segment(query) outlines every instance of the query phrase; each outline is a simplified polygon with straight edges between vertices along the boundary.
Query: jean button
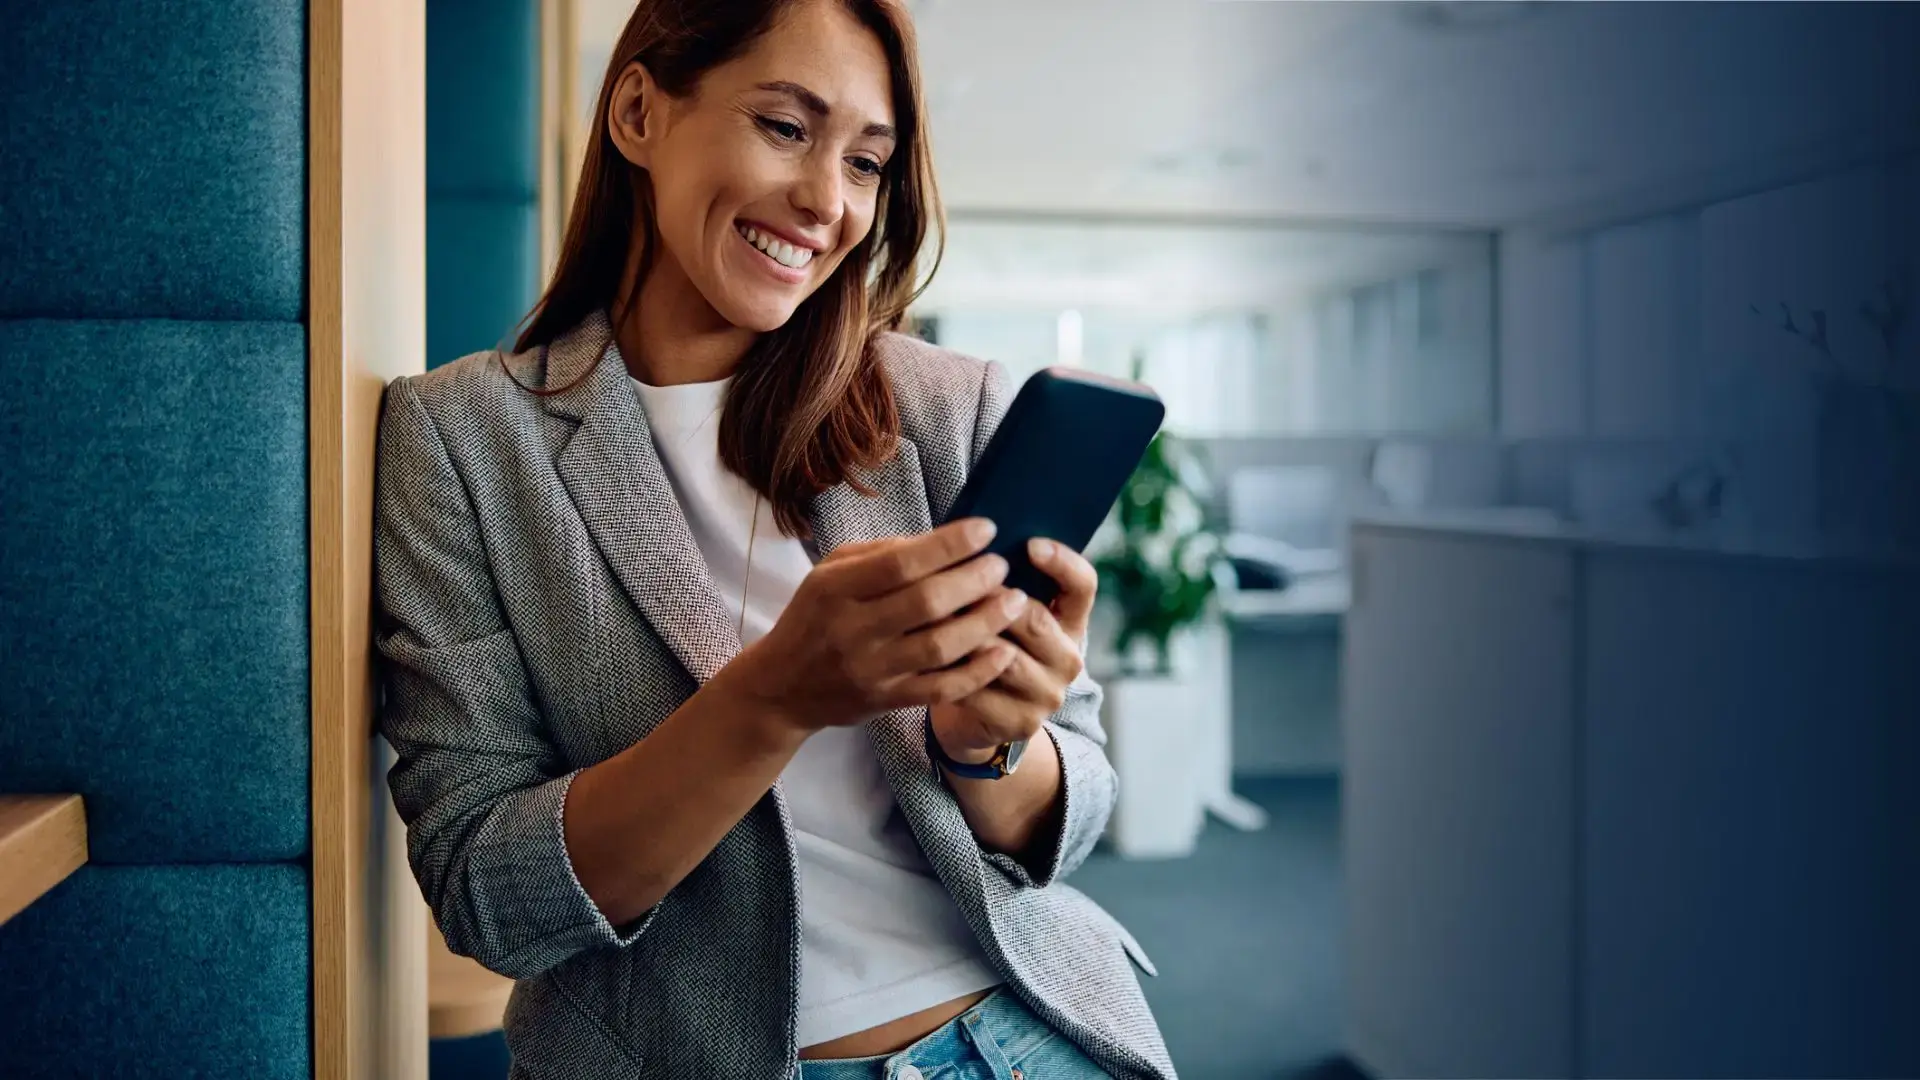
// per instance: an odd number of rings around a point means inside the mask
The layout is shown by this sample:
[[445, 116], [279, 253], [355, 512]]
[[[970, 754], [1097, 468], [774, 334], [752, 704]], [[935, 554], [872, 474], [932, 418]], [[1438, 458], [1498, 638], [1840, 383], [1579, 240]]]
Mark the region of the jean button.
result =
[[914, 1064], [904, 1064], [894, 1075], [894, 1080], [924, 1080], [923, 1073]]

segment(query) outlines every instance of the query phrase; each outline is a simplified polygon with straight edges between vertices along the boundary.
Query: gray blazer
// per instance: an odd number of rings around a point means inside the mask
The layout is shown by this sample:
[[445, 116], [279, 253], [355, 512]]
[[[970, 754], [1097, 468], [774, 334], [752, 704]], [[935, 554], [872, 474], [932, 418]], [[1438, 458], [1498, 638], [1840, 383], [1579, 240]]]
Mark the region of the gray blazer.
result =
[[[644, 916], [612, 926], [575, 878], [562, 838], [563, 799], [575, 774], [639, 741], [737, 653], [739, 642], [667, 481], [604, 314], [595, 314], [542, 354], [539, 350], [505, 356], [522, 384], [559, 387], [594, 369], [576, 388], [544, 399], [521, 391], [500, 371], [498, 354], [480, 353], [389, 385], [380, 422], [375, 520], [376, 645], [383, 662], [382, 731], [399, 753], [389, 784], [407, 829], [410, 865], [452, 950], [516, 980], [505, 1030], [518, 1075], [566, 1080], [717, 1077], [781, 1080], [797, 1072], [795, 1017], [801, 947], [794, 841], [785, 800], [777, 783], [690, 874]], [[994, 967], [1029, 1006], [1115, 1077], [1166, 1080], [1176, 1075], [1128, 958], [1152, 974], [1152, 964], [1116, 919], [1061, 880], [1084, 859], [1109, 818], [1117, 787], [1098, 714], [1100, 687], [1082, 676], [1048, 726], [1065, 768], [1065, 826], [1042, 874], [981, 847], [924, 753], [919, 709], [887, 714], [867, 726], [903, 816]], [[1005, 369], [900, 335], [884, 335], [878, 346], [892, 377], [905, 435], [893, 460], [863, 478], [879, 495], [865, 498], [844, 483], [817, 498], [811, 518], [822, 555], [845, 542], [926, 531], [943, 514], [1010, 402]]]

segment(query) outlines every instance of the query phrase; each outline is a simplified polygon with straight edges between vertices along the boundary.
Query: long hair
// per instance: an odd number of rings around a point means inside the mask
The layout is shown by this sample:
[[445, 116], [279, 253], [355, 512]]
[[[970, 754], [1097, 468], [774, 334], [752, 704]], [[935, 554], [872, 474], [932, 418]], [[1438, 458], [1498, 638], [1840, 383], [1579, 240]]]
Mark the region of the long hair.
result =
[[[916, 283], [916, 263], [930, 226], [942, 220], [933, 174], [914, 29], [898, 0], [838, 0], [878, 38], [888, 58], [898, 143], [883, 176], [871, 233], [781, 327], [758, 336], [734, 374], [718, 433], [721, 462], [768, 498], [783, 534], [806, 536], [807, 512], [814, 495], [844, 480], [871, 496], [853, 474], [885, 462], [898, 442], [899, 420], [889, 380], [873, 346], [878, 333], [898, 328], [925, 283]], [[640, 0], [617, 42], [602, 83], [578, 187], [552, 278], [516, 343], [520, 351], [551, 344], [596, 309], [625, 310], [634, 302], [657, 256], [659, 239], [650, 177], [619, 155], [606, 126], [615, 85], [628, 63], [641, 61], [665, 94], [684, 99], [707, 71], [746, 52], [796, 0]], [[642, 245], [633, 296], [616, 297], [634, 242]], [[543, 397], [569, 388], [526, 389]]]

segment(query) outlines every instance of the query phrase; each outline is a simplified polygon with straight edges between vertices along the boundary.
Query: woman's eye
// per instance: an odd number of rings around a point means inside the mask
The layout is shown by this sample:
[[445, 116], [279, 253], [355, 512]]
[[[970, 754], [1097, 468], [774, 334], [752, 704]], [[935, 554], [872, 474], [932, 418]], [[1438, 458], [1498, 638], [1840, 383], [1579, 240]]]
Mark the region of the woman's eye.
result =
[[861, 156], [857, 156], [848, 159], [858, 173], [865, 177], [870, 178], [878, 177], [885, 167], [875, 159]]
[[781, 119], [770, 117], [761, 117], [760, 124], [780, 138], [790, 141], [798, 141], [805, 135], [804, 129], [800, 125]]

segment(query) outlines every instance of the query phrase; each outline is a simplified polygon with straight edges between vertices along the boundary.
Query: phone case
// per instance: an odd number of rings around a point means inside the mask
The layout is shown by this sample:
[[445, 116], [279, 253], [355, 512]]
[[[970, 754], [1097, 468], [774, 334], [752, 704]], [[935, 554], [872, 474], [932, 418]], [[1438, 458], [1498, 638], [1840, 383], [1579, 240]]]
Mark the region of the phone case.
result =
[[1028, 539], [1043, 536], [1084, 552], [1164, 420], [1165, 406], [1148, 386], [1068, 367], [1049, 367], [1034, 374], [1024, 384], [944, 520], [980, 515], [994, 521], [999, 529], [988, 549], [1009, 559], [1008, 584], [1046, 602], [1057, 594], [1056, 582], [1031, 564], [1026, 551]]

